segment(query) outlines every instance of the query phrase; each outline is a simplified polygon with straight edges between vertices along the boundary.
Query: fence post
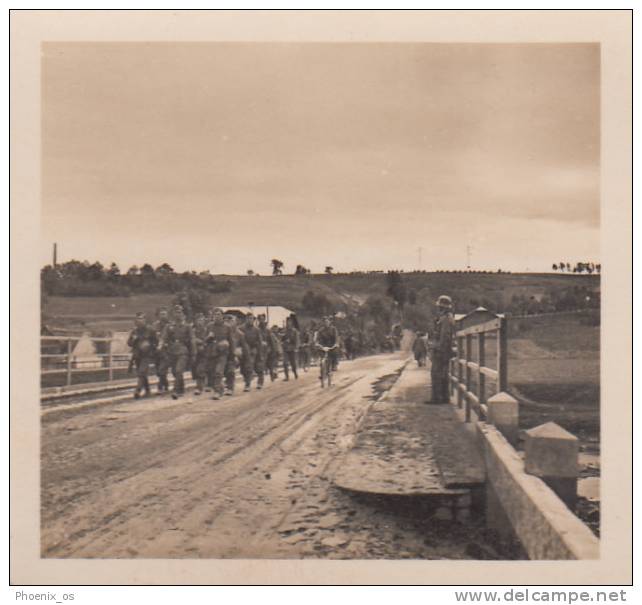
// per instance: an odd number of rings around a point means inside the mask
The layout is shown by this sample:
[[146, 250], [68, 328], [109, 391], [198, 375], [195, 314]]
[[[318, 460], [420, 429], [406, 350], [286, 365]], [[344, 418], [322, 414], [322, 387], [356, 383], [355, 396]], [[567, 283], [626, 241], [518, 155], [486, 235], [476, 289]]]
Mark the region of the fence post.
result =
[[72, 367], [71, 356], [72, 350], [71, 341], [69, 337], [67, 340], [67, 360], [66, 358], [67, 363], [66, 386], [70, 386], [72, 382]]
[[[465, 374], [465, 383], [466, 395], [470, 392], [471, 388], [471, 370], [468, 364], [471, 360], [472, 339], [472, 335], [468, 334], [465, 338], [466, 345], [465, 348], [465, 359], [466, 363]], [[471, 406], [470, 399], [466, 396], [465, 405], [465, 421], [470, 423], [471, 417]]]
[[478, 362], [479, 366], [478, 381], [478, 396], [480, 404], [486, 404], [486, 393], [485, 382], [486, 376], [482, 372], [482, 368], [485, 367], [485, 334], [481, 332], [478, 336]]
[[113, 380], [113, 362], [112, 345], [112, 341], [111, 337], [108, 343], [108, 380], [111, 381]]
[[463, 382], [463, 374], [462, 365], [460, 361], [464, 352], [463, 338], [459, 336], [458, 341], [458, 347], [457, 362], [457, 404], [460, 409], [463, 405], [463, 397], [462, 392], [460, 387]]
[[503, 392], [507, 391], [508, 385], [508, 367], [507, 360], [508, 346], [507, 321], [505, 317], [501, 317], [500, 320], [500, 325], [498, 331], [497, 361], [498, 375], [498, 392]]

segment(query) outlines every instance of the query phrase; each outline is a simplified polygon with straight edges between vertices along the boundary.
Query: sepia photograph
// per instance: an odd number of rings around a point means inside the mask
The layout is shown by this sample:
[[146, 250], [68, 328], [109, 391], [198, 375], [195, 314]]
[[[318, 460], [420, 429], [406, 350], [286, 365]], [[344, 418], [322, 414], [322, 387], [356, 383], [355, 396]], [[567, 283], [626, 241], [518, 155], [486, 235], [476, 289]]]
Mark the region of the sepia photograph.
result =
[[[614, 264], [604, 266], [603, 83], [602, 45], [593, 37], [545, 42], [430, 40], [157, 39], [44, 36], [39, 45], [39, 205], [31, 220], [38, 233], [29, 275], [39, 291], [37, 351], [37, 449], [38, 552], [41, 560], [267, 560], [449, 562], [598, 561], [604, 536], [604, 417], [603, 281]], [[206, 10], [213, 22], [225, 15]]]

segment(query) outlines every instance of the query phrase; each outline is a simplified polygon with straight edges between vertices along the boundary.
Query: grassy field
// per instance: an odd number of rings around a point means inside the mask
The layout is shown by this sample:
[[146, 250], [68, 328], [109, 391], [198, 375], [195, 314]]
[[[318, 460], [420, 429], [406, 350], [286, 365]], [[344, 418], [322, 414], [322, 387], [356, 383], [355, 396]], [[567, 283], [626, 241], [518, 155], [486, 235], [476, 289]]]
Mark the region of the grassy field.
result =
[[520, 424], [522, 428], [530, 428], [548, 421], [554, 421], [577, 436], [586, 444], [595, 444], [599, 442], [600, 419], [600, 326], [586, 325], [585, 315], [566, 315], [535, 318], [526, 320], [514, 320], [509, 339], [509, 383], [511, 391], [520, 399]]

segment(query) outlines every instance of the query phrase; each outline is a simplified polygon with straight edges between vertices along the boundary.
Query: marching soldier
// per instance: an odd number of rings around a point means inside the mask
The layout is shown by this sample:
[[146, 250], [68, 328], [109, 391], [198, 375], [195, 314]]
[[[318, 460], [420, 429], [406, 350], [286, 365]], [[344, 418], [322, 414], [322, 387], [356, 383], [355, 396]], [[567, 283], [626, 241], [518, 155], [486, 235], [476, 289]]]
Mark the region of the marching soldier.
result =
[[170, 364], [174, 378], [174, 387], [172, 393], [172, 398], [176, 399], [185, 393], [184, 373], [189, 365], [190, 358], [195, 349], [194, 336], [191, 326], [187, 323], [181, 306], [178, 305], [174, 308], [173, 319], [166, 327], [163, 335], [161, 339], [161, 348], [166, 346], [168, 351]]
[[208, 357], [208, 361], [213, 374], [213, 386], [214, 394], [212, 400], [219, 400], [224, 393], [224, 388], [223, 381], [230, 354], [233, 354], [234, 346], [231, 327], [224, 321], [223, 311], [219, 308], [213, 310], [213, 321], [207, 326]]
[[195, 395], [200, 395], [204, 390], [207, 373], [208, 358], [207, 343], [208, 328], [205, 316], [200, 313], [195, 317], [194, 330], [194, 338], [195, 348], [194, 357], [192, 363], [192, 371], [196, 384]]
[[282, 344], [278, 326], [274, 325], [268, 332], [271, 340], [271, 352], [266, 360], [266, 365], [272, 382], [278, 378], [278, 364], [283, 354]]
[[232, 345], [226, 362], [225, 371], [225, 395], [230, 396], [234, 393], [236, 377], [236, 368], [244, 357], [244, 353], [246, 349], [244, 337], [237, 325], [236, 317], [230, 314], [225, 316], [224, 320], [230, 329], [232, 341]]
[[[155, 360], [156, 372], [158, 379], [158, 393], [168, 392], [169, 388], [168, 378], [167, 377], [170, 365], [169, 354], [166, 346], [162, 347], [159, 346], [156, 352]], [[168, 312], [166, 308], [161, 308], [158, 313], [158, 318], [154, 325], [154, 329], [159, 339], [161, 337], [170, 321]]]
[[247, 347], [242, 365], [242, 370], [245, 382], [244, 392], [250, 391], [253, 374], [256, 373], [257, 377], [257, 389], [262, 389], [264, 381], [264, 365], [265, 361], [263, 357], [264, 346], [261, 333], [255, 324], [255, 319], [252, 313], [247, 313], [245, 324], [241, 330], [243, 333]]
[[135, 327], [130, 334], [128, 340], [128, 344], [132, 349], [132, 358], [136, 367], [137, 379], [137, 385], [134, 394], [135, 399], [139, 399], [144, 390], [145, 396], [149, 396], [150, 392], [150, 388], [148, 378], [150, 366], [154, 361], [156, 354], [156, 350], [158, 343], [157, 335], [154, 329], [146, 323], [146, 317], [144, 313], [137, 313], [135, 321]]
[[289, 368], [291, 367], [294, 378], [298, 380], [297, 365], [297, 360], [300, 343], [300, 337], [299, 332], [295, 326], [295, 319], [291, 316], [286, 319], [286, 329], [282, 340], [283, 348], [283, 359], [285, 376], [284, 381], [289, 381]]
[[306, 373], [310, 365], [310, 359], [312, 339], [312, 334], [309, 327], [300, 332], [299, 364], [300, 369], [301, 367]]
[[272, 382], [274, 381], [276, 377], [274, 372], [275, 368], [275, 349], [277, 346], [274, 334], [270, 331], [265, 313], [257, 316], [258, 322], [258, 328], [261, 334], [264, 348], [263, 357], [265, 361], [265, 370], [269, 375]]
[[449, 364], [452, 354], [454, 327], [454, 317], [452, 311], [452, 300], [449, 296], [441, 295], [436, 302], [438, 313], [434, 338], [430, 344], [431, 356], [432, 363], [431, 368], [432, 392], [431, 403], [436, 404], [449, 403], [449, 388], [448, 379]]

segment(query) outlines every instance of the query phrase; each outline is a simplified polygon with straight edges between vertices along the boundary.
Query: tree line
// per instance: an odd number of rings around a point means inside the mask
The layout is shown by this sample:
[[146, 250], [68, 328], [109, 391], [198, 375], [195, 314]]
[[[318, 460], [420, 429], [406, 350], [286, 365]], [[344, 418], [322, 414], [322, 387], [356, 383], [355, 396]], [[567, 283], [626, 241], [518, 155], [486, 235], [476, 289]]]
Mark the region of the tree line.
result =
[[233, 282], [216, 278], [207, 271], [188, 271], [177, 273], [168, 263], [164, 263], [155, 268], [151, 264], [133, 265], [123, 273], [114, 261], [108, 266], [103, 266], [99, 261], [93, 262], [72, 260], [54, 266], [48, 265], [41, 269], [41, 289], [45, 295], [72, 296], [126, 296], [141, 292], [156, 292], [175, 293], [191, 288], [202, 289], [213, 293], [230, 292]]
[[592, 262], [577, 262], [573, 265], [568, 262], [561, 262], [552, 264], [552, 270], [555, 271], [580, 274], [583, 273], [591, 274], [596, 273], [601, 273], [601, 264]]

